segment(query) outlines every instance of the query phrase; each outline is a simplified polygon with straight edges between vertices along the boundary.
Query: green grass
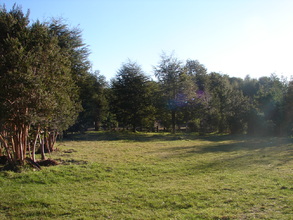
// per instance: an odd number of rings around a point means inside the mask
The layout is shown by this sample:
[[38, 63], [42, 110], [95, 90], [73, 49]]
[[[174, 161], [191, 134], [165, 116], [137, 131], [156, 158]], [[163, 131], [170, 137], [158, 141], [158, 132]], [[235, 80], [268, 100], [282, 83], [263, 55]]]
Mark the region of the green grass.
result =
[[201, 137], [190, 134], [172, 134], [140, 133], [133, 134], [127, 133], [90, 132], [83, 135], [71, 135], [70, 139], [59, 142], [57, 146], [58, 150], [49, 156], [64, 163], [54, 167], [44, 168], [40, 171], [27, 170], [21, 173], [5, 171], [0, 172], [0, 219], [293, 219], [293, 148], [292, 139], [280, 138], [249, 138], [245, 136], [217, 136]]

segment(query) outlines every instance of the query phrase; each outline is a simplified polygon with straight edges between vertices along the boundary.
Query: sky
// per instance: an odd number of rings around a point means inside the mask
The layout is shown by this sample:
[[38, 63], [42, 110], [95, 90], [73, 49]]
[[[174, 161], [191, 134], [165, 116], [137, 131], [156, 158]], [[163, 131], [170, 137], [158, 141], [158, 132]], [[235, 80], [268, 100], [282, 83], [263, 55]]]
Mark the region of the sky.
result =
[[148, 76], [153, 76], [153, 69], [160, 61], [160, 55], [164, 52], [168, 54], [174, 53], [176, 57], [184, 62], [188, 59], [197, 60], [207, 68], [208, 72], [217, 72], [231, 76], [243, 78], [248, 74], [252, 78], [258, 78], [264, 76], [270, 76], [273, 72], [280, 77], [283, 76], [289, 79], [293, 74], [293, 0], [0, 0], [1, 5], [5, 4], [7, 9], [11, 9], [14, 3], [21, 6], [25, 12], [30, 8], [30, 18], [32, 22], [37, 20], [46, 21], [52, 18], [63, 18], [70, 27], [79, 27], [82, 31], [84, 43], [88, 45], [91, 52], [89, 59], [92, 64], [92, 71], [98, 70], [109, 80], [114, 77], [123, 64], [129, 60], [137, 62]]

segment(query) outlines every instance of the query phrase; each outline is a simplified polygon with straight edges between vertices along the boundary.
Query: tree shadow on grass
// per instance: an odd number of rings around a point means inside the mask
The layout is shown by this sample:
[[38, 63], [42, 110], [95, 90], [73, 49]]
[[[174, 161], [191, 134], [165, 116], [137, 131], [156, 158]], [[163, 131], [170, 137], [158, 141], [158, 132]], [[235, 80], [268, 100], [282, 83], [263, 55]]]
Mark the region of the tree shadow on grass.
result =
[[178, 140], [175, 135], [160, 133], [155, 134], [153, 133], [142, 133], [122, 132], [87, 132], [89, 133], [79, 134], [71, 134], [64, 138], [64, 140], [69, 141], [121, 141], [132, 141], [145, 142], [162, 140], [163, 141], [167, 141]]
[[203, 145], [185, 146], [171, 147], [167, 149], [162, 147], [162, 151], [181, 151], [186, 155], [195, 153], [197, 154], [201, 154], [213, 152], [231, 152], [241, 150], [254, 150], [261, 149], [278, 146], [278, 145], [293, 144], [293, 138], [281, 137], [259, 137], [244, 135], [218, 135], [216, 134], [212, 135], [200, 136], [194, 133], [178, 133], [174, 134], [168, 133], [142, 133], [138, 132], [136, 133], [124, 131], [125, 132], [108, 132], [103, 131], [99, 132], [87, 132], [83, 134], [74, 134], [66, 135], [68, 136], [62, 140], [67, 141], [117, 141], [140, 142], [151, 142], [160, 141], [165, 142], [174, 141], [198, 141], [198, 143]]
[[239, 136], [225, 135], [212, 135], [200, 136], [194, 133], [177, 133], [175, 134], [159, 132], [160, 133], [142, 133], [138, 132], [136, 133], [124, 131], [110, 132], [106, 132], [87, 132], [83, 134], [78, 133], [74, 134], [69, 134], [62, 139], [65, 141], [121, 141], [119, 140], [126, 141], [148, 142], [157, 141], [175, 141], [186, 140], [184, 141], [193, 140], [203, 140], [215, 142], [223, 141], [228, 140], [232, 140], [236, 138], [243, 137], [242, 135], [238, 137]]
[[[197, 140], [202, 141], [208, 141], [212, 143], [201, 146], [197, 145], [193, 146], [181, 147], [182, 146], [177, 147], [173, 147], [166, 149], [169, 151], [176, 151], [180, 150], [186, 154], [193, 154], [191, 153], [201, 154], [215, 152], [230, 152], [242, 150], [255, 150], [262, 149], [284, 145], [288, 145], [293, 144], [292, 138], [279, 137], [261, 138], [245, 136], [234, 136], [229, 135], [225, 136], [218, 136], [204, 137], [202, 138], [198, 137]], [[229, 143], [225, 142], [227, 141], [232, 141]]]
[[[213, 153], [212, 159], [209, 159], [202, 164], [197, 166], [196, 169], [203, 170], [211, 168], [214, 169], [221, 169], [225, 167], [234, 168], [236, 169], [240, 167], [248, 167], [254, 164], [262, 165], [279, 166], [289, 163], [293, 160], [293, 145], [292, 138], [279, 138], [281, 137], [260, 138], [243, 136], [243, 137], [238, 136], [231, 139], [227, 139], [221, 138], [222, 141], [215, 141], [204, 145], [183, 146], [164, 148], [153, 153], [158, 153], [158, 155], [164, 155], [164, 159], [179, 158], [185, 159], [190, 158], [198, 159], [197, 154], [202, 161], [202, 155], [205, 154]], [[209, 141], [211, 138], [205, 138], [201, 141]], [[223, 142], [226, 140], [231, 140], [231, 143]]]

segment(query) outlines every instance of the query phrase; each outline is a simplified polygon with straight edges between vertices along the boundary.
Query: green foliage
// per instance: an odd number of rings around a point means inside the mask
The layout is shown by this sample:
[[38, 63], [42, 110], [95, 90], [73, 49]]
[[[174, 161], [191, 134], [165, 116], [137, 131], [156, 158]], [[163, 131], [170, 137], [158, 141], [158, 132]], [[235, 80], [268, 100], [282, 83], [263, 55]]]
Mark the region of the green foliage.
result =
[[[50, 31], [48, 24], [43, 24], [38, 21], [29, 25], [28, 15], [25, 17], [20, 8], [15, 7], [9, 12], [1, 8], [0, 15], [1, 36], [0, 43], [1, 52], [0, 75], [0, 106], [1, 104], [0, 118], [1, 122], [0, 135], [1, 146], [4, 146], [6, 153], [9, 158], [10, 163], [20, 161], [22, 164], [26, 155], [26, 150], [29, 146], [30, 142], [36, 142], [38, 136], [42, 130], [44, 133], [62, 131], [75, 122], [75, 119], [80, 109], [79, 99], [76, 85], [72, 77], [70, 65], [70, 57], [66, 51], [62, 50], [59, 45], [58, 37]], [[46, 135], [43, 135], [43, 139], [39, 141], [41, 146], [49, 141], [45, 141]], [[30, 136], [35, 129], [38, 134]]]
[[208, 89], [209, 83], [209, 79], [207, 73], [207, 69], [201, 64], [196, 60], [187, 60], [185, 66], [188, 75], [192, 76], [192, 79], [196, 84], [199, 91], [205, 91]]
[[128, 63], [124, 63], [121, 68], [118, 72], [115, 79], [112, 80], [112, 95], [111, 105], [113, 109], [118, 121], [122, 127], [132, 126], [133, 131], [135, 131], [137, 127], [148, 126], [148, 121], [152, 121], [155, 110], [152, 101], [151, 96], [151, 92], [152, 92], [150, 88], [152, 85], [148, 77], [146, 77], [141, 68], [138, 64], [130, 61]]
[[102, 76], [96, 70], [95, 74], [86, 74], [80, 82], [80, 98], [82, 102], [83, 111], [80, 113], [78, 118], [75, 124], [71, 127], [70, 127], [68, 131], [85, 131], [89, 128], [95, 127], [95, 130], [99, 130], [102, 125], [102, 122], [106, 120], [108, 112], [108, 101], [106, 95], [106, 88], [107, 84], [104, 77]]
[[228, 97], [226, 104], [224, 108], [225, 114], [225, 116], [227, 120], [230, 132], [231, 133], [233, 134], [238, 133], [244, 133], [245, 129], [247, 125], [248, 116], [250, 109], [248, 98], [244, 96], [243, 95], [241, 91], [235, 89], [229, 92], [227, 99]]
[[90, 73], [91, 64], [88, 60], [89, 50], [87, 46], [83, 43], [81, 34], [81, 30], [74, 28], [73, 29], [69, 28], [67, 24], [65, 24], [60, 20], [53, 19], [49, 25], [50, 31], [54, 36], [57, 36], [58, 40], [58, 44], [61, 49], [64, 53], [68, 54], [68, 58], [70, 62], [70, 71], [76, 85], [79, 89], [78, 91], [83, 111], [80, 112], [77, 120], [75, 124], [71, 127], [70, 127], [69, 131], [84, 131], [92, 127], [96, 124], [96, 129], [98, 129], [101, 120], [103, 120], [105, 114], [104, 112], [107, 107], [107, 103], [103, 91], [105, 87], [105, 79], [96, 72], [93, 74]]
[[270, 77], [262, 77], [256, 82], [254, 82], [257, 88], [252, 100], [253, 108], [250, 117], [251, 119], [248, 125], [248, 129], [249, 133], [254, 134], [272, 135], [276, 135], [287, 134], [283, 130], [283, 125], [285, 122], [285, 115], [284, 105], [287, 105], [284, 97], [286, 93], [287, 88], [287, 84], [274, 75]]
[[[1, 29], [2, 35], [1, 42], [2, 54], [5, 54], [0, 66], [1, 76], [1, 104], [6, 108], [2, 108], [3, 112], [1, 119], [5, 118], [18, 121], [22, 118], [26, 119], [23, 123], [43, 124], [44, 122], [48, 126], [57, 127], [61, 130], [67, 128], [74, 120], [74, 116], [78, 110], [78, 105], [76, 93], [76, 88], [70, 74], [68, 55], [58, 46], [58, 40], [56, 36], [52, 36], [47, 25], [37, 22], [28, 27], [28, 24], [27, 17], [21, 17], [21, 12], [19, 8], [14, 8], [9, 14], [3, 10], [1, 14], [2, 21], [1, 26], [7, 25], [7, 17], [11, 19], [13, 15], [18, 15], [14, 21], [8, 21], [20, 27], [16, 30], [14, 26], [10, 26], [11, 30], [7, 30]], [[30, 114], [23, 116], [19, 115], [24, 113], [27, 107]], [[10, 32], [14, 32], [15, 36], [12, 36]], [[15, 115], [16, 111], [20, 114]]]
[[175, 133], [176, 129], [176, 125], [178, 122], [178, 114], [182, 109], [183, 107], [187, 105], [188, 101], [195, 99], [196, 93], [195, 84], [189, 79], [191, 78], [189, 74], [187, 74], [186, 68], [182, 64], [182, 62], [175, 58], [173, 54], [169, 55], [169, 56], [163, 53], [161, 56], [161, 60], [157, 67], [155, 67], [155, 76], [158, 78], [160, 87], [161, 87], [161, 91], [165, 104], [165, 116], [170, 114], [171, 118], [170, 120], [172, 125], [172, 132]]
[[91, 65], [88, 60], [89, 50], [87, 46], [83, 42], [81, 34], [81, 30], [77, 28], [72, 28], [74, 29], [69, 28], [67, 24], [66, 24], [60, 20], [52, 19], [49, 25], [49, 28], [52, 34], [53, 35], [58, 37], [58, 45], [63, 51], [69, 55], [68, 57], [70, 61], [71, 72], [77, 85], [81, 86], [83, 81], [83, 77], [87, 77], [90, 67], [91, 69]]
[[284, 132], [289, 134], [292, 135], [293, 135], [293, 81], [290, 81], [289, 86], [288, 84], [288, 89], [285, 95], [284, 102], [284, 120], [283, 124]]

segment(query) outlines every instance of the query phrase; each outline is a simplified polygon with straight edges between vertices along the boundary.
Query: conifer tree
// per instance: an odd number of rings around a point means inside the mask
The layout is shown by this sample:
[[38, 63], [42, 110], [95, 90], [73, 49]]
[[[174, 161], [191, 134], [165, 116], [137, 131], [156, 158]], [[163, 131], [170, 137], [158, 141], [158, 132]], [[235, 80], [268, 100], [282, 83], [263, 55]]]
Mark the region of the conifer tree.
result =
[[149, 78], [145, 75], [141, 68], [137, 63], [130, 61], [126, 62], [128, 63], [124, 63], [117, 73], [116, 78], [112, 80], [112, 86], [111, 86], [113, 94], [112, 106], [119, 122], [122, 127], [132, 126], [132, 130], [135, 131], [137, 127], [143, 125], [143, 120], [149, 116], [153, 109], [151, 98], [148, 87]]
[[193, 84], [190, 79], [190, 75], [187, 75], [186, 70], [181, 61], [180, 61], [172, 55], [169, 56], [164, 53], [161, 56], [161, 60], [155, 69], [155, 74], [159, 81], [161, 87], [162, 95], [165, 99], [166, 104], [165, 108], [171, 115], [172, 132], [175, 133], [176, 129], [177, 117], [179, 112], [183, 107], [183, 106], [187, 105], [188, 101], [193, 99], [196, 91]]

